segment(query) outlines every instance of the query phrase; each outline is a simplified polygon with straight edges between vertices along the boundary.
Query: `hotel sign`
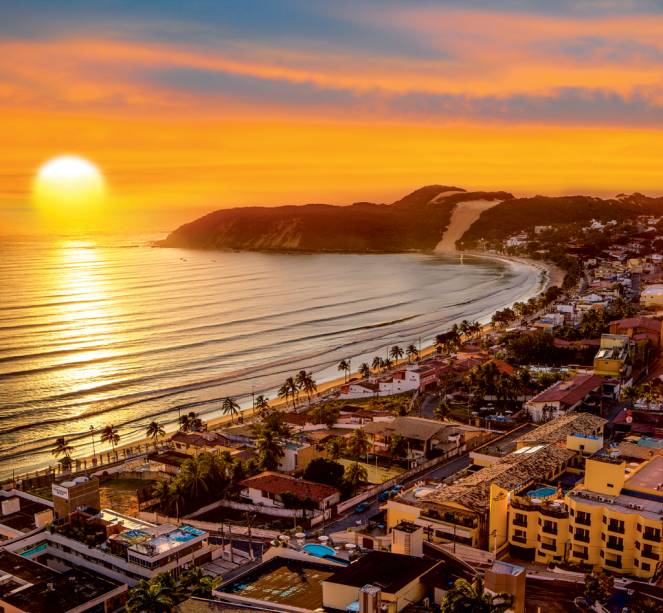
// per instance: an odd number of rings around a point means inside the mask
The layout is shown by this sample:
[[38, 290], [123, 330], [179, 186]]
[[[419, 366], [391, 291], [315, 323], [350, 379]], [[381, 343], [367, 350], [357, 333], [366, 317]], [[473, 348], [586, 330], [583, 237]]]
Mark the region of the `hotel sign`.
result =
[[52, 492], [53, 496], [55, 496], [69, 500], [69, 494], [68, 489], [59, 485], [53, 484], [52, 485]]

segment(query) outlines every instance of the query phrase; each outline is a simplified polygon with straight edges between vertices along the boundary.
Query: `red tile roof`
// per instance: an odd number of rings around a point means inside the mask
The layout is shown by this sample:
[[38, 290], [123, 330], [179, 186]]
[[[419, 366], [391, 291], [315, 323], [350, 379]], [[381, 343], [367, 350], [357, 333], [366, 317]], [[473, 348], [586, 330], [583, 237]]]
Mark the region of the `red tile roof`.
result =
[[572, 406], [578, 403], [590, 393], [601, 385], [603, 381], [602, 376], [587, 374], [580, 374], [567, 381], [560, 381], [543, 391], [532, 399], [531, 402], [558, 402], [568, 406]]
[[266, 471], [244, 480], [239, 483], [243, 487], [256, 489], [276, 495], [282, 494], [288, 492], [296, 496], [302, 500], [310, 499], [318, 503], [329, 497], [339, 493], [337, 489], [331, 486], [301, 479], [294, 478], [288, 475], [273, 471]]
[[648, 329], [657, 332], [660, 336], [662, 322], [656, 319], [640, 316], [641, 317], [636, 317], [619, 320], [611, 321], [610, 324], [611, 327], [615, 326], [617, 329], [640, 328]]

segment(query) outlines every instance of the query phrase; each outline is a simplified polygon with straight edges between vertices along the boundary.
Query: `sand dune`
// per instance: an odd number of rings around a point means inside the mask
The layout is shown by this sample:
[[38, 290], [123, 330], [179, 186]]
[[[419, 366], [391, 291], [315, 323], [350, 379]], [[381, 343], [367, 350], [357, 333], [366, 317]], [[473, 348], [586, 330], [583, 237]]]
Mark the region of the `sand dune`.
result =
[[449, 225], [442, 238], [435, 248], [435, 252], [452, 252], [456, 251], [456, 242], [469, 228], [479, 217], [482, 212], [499, 204], [500, 200], [477, 200], [458, 203], [453, 211]]

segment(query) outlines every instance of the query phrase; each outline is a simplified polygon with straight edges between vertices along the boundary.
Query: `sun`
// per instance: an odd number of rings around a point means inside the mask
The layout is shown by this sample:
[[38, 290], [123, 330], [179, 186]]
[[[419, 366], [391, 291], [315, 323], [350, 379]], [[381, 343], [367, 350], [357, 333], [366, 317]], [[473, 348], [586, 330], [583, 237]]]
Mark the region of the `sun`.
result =
[[48, 161], [39, 168], [34, 181], [33, 192], [35, 203], [42, 213], [51, 220], [55, 219], [75, 223], [86, 220], [98, 213], [99, 208], [103, 205], [106, 195], [106, 187], [103, 175], [97, 166], [85, 158], [72, 155], [62, 155]]

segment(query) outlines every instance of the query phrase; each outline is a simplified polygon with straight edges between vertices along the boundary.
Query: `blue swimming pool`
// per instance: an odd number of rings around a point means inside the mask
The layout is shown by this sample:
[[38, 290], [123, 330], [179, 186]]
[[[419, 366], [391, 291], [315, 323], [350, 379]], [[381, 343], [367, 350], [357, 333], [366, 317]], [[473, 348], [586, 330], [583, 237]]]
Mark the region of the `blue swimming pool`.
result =
[[557, 490], [551, 487], [543, 487], [527, 491], [527, 496], [531, 498], [546, 498], [555, 495]]
[[330, 556], [335, 556], [335, 550], [325, 545], [310, 543], [304, 545], [302, 549], [307, 553], [316, 557], [324, 558]]

